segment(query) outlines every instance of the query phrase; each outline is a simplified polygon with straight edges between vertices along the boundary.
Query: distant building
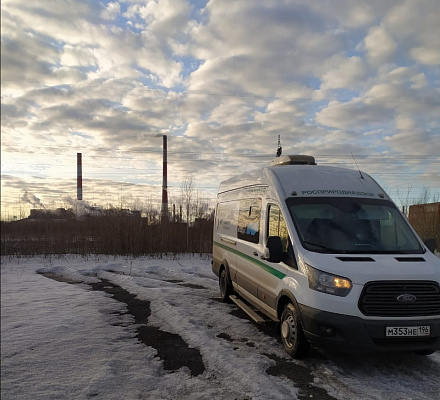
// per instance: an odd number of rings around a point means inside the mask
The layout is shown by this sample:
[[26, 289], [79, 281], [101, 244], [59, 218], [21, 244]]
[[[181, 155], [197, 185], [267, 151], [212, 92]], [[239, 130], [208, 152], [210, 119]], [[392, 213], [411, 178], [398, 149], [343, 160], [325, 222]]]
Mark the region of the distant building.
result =
[[72, 210], [67, 210], [63, 208], [59, 208], [54, 210], [46, 209], [31, 209], [30, 212], [29, 219], [70, 219], [75, 218], [75, 215]]
[[102, 216], [104, 215], [104, 211], [103, 209], [99, 207], [94, 206], [92, 207], [87, 208], [87, 216], [96, 217]]
[[108, 216], [129, 217], [141, 218], [141, 211], [125, 209], [118, 209], [114, 208], [106, 210], [99, 207], [86, 207], [80, 214], [76, 215], [72, 209], [67, 210], [63, 208], [53, 209], [31, 209], [28, 219], [36, 220], [47, 219], [56, 220], [65, 219], [69, 219], [80, 218], [78, 219], [88, 218]]
[[134, 211], [127, 209], [123, 209], [111, 208], [107, 210], [105, 210], [105, 215], [111, 216], [126, 217], [133, 217], [140, 218], [141, 216], [141, 211]]
[[428, 238], [434, 238], [437, 242], [437, 246], [440, 246], [440, 202], [436, 202], [436, 203], [413, 205], [409, 207], [409, 221], [420, 237], [424, 240]]

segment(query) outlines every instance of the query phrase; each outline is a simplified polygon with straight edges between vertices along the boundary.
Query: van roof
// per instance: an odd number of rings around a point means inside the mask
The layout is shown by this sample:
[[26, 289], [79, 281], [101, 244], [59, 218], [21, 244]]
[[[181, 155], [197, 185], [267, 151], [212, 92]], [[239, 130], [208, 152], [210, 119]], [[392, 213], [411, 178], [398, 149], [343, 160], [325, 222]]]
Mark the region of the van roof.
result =
[[293, 196], [310, 197], [356, 197], [379, 198], [389, 198], [383, 190], [372, 177], [361, 171], [342, 168], [318, 165], [275, 165], [252, 171], [236, 176], [225, 181], [220, 184], [219, 193], [244, 187], [259, 186], [263, 186], [278, 187], [278, 193], [280, 197], [288, 198]]

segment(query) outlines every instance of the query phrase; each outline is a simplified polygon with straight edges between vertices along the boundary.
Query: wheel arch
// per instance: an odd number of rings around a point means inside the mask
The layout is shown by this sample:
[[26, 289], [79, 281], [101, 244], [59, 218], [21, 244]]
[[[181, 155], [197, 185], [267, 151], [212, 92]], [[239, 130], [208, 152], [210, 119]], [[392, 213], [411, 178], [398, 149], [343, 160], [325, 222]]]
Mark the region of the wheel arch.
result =
[[219, 274], [221, 273], [222, 269], [225, 269], [227, 273], [228, 279], [230, 279], [230, 274], [228, 261], [225, 259], [223, 259], [220, 263], [219, 270]]
[[295, 297], [290, 291], [286, 290], [282, 290], [279, 295], [277, 301], [277, 317], [279, 321], [281, 319], [281, 315], [283, 311], [286, 304], [291, 303], [293, 304], [297, 311], [300, 318], [301, 320], [301, 316], [299, 312], [299, 308], [298, 303]]

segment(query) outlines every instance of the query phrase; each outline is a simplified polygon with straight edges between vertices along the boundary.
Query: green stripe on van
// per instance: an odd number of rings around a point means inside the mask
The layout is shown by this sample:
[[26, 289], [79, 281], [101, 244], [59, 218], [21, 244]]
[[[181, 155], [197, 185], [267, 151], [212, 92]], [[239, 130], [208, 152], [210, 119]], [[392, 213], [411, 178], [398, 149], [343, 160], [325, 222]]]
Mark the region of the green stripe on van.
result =
[[237, 250], [224, 244], [214, 241], [214, 245], [215, 245], [226, 250], [231, 252], [244, 259], [251, 262], [266, 271], [278, 278], [282, 279], [287, 275], [270, 266], [256, 258], [248, 255]]

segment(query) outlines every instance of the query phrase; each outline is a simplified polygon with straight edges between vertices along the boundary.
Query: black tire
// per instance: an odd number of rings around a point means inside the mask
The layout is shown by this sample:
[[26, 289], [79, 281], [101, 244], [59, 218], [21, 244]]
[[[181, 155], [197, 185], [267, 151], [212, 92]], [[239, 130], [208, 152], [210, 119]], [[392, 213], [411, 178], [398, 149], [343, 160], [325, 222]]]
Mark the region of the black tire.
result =
[[285, 351], [291, 356], [298, 359], [303, 358], [308, 354], [310, 346], [303, 331], [298, 312], [292, 303], [288, 303], [284, 308], [281, 317], [280, 324], [281, 338]]
[[432, 354], [436, 351], [434, 350], [415, 350], [414, 353], [418, 355], [425, 356], [427, 356]]
[[219, 282], [220, 292], [221, 298], [223, 302], [228, 303], [230, 302], [229, 296], [233, 293], [232, 286], [229, 279], [227, 272], [225, 268], [222, 268], [219, 277]]

